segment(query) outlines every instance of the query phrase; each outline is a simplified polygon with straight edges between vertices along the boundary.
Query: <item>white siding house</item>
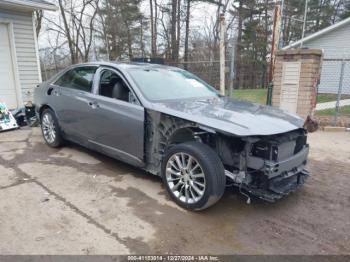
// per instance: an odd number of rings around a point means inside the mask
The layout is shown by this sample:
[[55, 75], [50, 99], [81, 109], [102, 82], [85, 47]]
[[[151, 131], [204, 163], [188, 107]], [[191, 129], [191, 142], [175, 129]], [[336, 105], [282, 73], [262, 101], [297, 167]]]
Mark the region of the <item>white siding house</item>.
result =
[[23, 106], [24, 102], [31, 101], [33, 91], [36, 85], [41, 82], [41, 77], [37, 41], [34, 28], [33, 11], [38, 9], [53, 10], [57, 10], [56, 6], [45, 1], [41, 0], [0, 0], [0, 102], [4, 102], [12, 109]]
[[321, 82], [320, 80], [319, 91], [321, 93], [337, 93], [340, 83], [341, 75], [342, 59], [345, 66], [344, 68], [342, 92], [344, 94], [350, 94], [350, 17], [342, 21], [306, 37], [302, 40], [297, 41], [288, 46], [284, 47], [284, 49], [299, 48], [303, 42], [303, 48], [311, 48], [322, 49], [324, 53], [324, 60], [322, 65]]

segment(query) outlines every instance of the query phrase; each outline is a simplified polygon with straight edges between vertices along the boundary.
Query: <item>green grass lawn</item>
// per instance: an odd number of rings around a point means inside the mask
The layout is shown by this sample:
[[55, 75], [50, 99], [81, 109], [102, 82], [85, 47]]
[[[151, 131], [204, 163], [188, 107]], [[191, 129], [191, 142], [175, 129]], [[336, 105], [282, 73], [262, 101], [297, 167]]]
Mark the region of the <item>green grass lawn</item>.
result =
[[[268, 89], [235, 89], [237, 90], [233, 90], [232, 97], [242, 100], [246, 100], [252, 102], [260, 104], [266, 104], [267, 90]], [[327, 102], [336, 101], [337, 97], [337, 94], [318, 94], [317, 99], [317, 103], [322, 103]], [[343, 95], [342, 94], [341, 99], [349, 99], [350, 95]]]
[[250, 101], [251, 102], [261, 104], [266, 104], [267, 93], [267, 89], [236, 89], [238, 90], [233, 90], [232, 97], [242, 100]]
[[[318, 111], [316, 111], [316, 115], [321, 116], [334, 116], [336, 112], [335, 108], [331, 109], [329, 109]], [[342, 106], [344, 107], [340, 107], [339, 114], [339, 115], [344, 116], [350, 116], [350, 106]]]
[[317, 99], [317, 103], [321, 103], [334, 101], [337, 100], [337, 95], [335, 94], [318, 94]]
[[[337, 94], [318, 94], [317, 99], [317, 103], [321, 103], [335, 101], [337, 100]], [[342, 94], [341, 99], [349, 99], [350, 97], [350, 95], [343, 95]]]

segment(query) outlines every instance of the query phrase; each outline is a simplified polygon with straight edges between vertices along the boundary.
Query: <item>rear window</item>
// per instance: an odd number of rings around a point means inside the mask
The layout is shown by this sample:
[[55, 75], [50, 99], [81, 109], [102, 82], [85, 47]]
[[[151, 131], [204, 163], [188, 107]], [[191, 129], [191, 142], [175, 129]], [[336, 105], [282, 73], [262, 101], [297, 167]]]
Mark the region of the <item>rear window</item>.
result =
[[61, 76], [54, 84], [60, 86], [74, 89], [87, 92], [91, 92], [94, 75], [97, 69], [97, 67], [79, 67], [74, 69], [70, 70]]

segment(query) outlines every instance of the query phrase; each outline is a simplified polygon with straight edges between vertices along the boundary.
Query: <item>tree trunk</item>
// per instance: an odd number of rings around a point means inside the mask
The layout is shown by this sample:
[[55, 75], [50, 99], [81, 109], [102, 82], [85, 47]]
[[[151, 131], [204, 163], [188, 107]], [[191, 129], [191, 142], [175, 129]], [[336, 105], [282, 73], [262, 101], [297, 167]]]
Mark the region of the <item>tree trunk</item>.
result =
[[43, 11], [41, 10], [36, 10], [35, 13], [35, 24], [36, 36], [38, 37], [40, 33], [42, 25]]
[[143, 20], [144, 19], [140, 18], [140, 26], [141, 24], [140, 31], [140, 43], [141, 57], [144, 57], [145, 55], [144, 41], [143, 36], [144, 32], [143, 31]]
[[235, 56], [236, 80], [235, 87], [237, 90], [240, 86], [240, 83], [242, 79], [241, 70], [241, 51], [242, 39], [243, 19], [243, 13], [242, 15], [243, 7], [243, 0], [240, 0], [239, 2], [238, 13], [238, 24], [237, 33], [236, 52]]
[[[186, 21], [185, 36], [185, 40], [184, 61], [187, 62], [189, 61], [189, 34], [190, 16], [190, 0], [187, 0], [186, 13]], [[188, 68], [188, 64], [186, 63], [185, 62], [184, 66], [187, 71]]]
[[63, 21], [64, 26], [67, 39], [70, 53], [71, 59], [71, 63], [73, 64], [77, 63], [77, 62], [74, 45], [73, 40], [71, 36], [69, 27], [65, 12], [64, 5], [62, 1], [63, 0], [60, 0], [58, 1], [59, 5], [61, 14]]
[[128, 28], [127, 33], [127, 38], [128, 52], [129, 60], [131, 61], [133, 57], [132, 46], [132, 41], [130, 31]]
[[172, 61], [176, 61], [176, 25], [176, 21], [177, 15], [176, 17], [177, 11], [177, 0], [172, 0], [171, 20], [171, 53]]
[[154, 0], [154, 39], [153, 37], [154, 45], [154, 56], [157, 57], [157, 36], [158, 32], [157, 28], [158, 18], [157, 1], [158, 0]]
[[153, 12], [153, 0], [150, 0], [150, 19], [151, 35], [151, 56], [154, 57], [155, 55], [155, 40], [154, 42], [155, 36], [154, 27], [155, 27]]
[[181, 0], [177, 0], [177, 31], [176, 38], [177, 36], [176, 45], [176, 61], [178, 61], [179, 57], [180, 42], [181, 28], [180, 29], [181, 22], [180, 24], [181, 16]]
[[[89, 25], [89, 30], [88, 41], [85, 37], [84, 42], [85, 48], [85, 53], [84, 58], [85, 62], [88, 62], [89, 60], [89, 56], [93, 40], [94, 34], [93, 36], [94, 26], [94, 21], [98, 12], [98, 8], [96, 8], [91, 18]], [[96, 1], [97, 5], [98, 5], [99, 0]], [[85, 32], [84, 35], [85, 36]]]
[[[269, 33], [269, 23], [268, 10], [269, 0], [265, 0], [264, 15], [264, 21], [265, 27], [264, 38], [265, 44], [262, 56], [264, 58], [266, 58], [268, 53], [268, 49], [269, 43], [268, 45]], [[263, 59], [263, 63], [261, 81], [261, 86], [266, 87], [268, 83], [266, 78], [268, 66], [267, 67], [267, 63], [265, 59]]]

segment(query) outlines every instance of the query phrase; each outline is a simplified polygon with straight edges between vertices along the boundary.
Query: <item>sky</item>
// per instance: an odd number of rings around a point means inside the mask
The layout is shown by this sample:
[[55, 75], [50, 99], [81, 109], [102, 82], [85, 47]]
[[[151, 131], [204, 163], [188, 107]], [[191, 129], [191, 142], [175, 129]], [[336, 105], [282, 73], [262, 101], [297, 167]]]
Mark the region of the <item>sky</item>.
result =
[[[190, 30], [200, 30], [205, 24], [210, 23], [213, 18], [216, 14], [216, 6], [211, 4], [203, 3], [197, 3], [193, 5], [191, 15], [191, 25]], [[50, 47], [49, 40], [51, 36], [51, 43], [53, 34], [48, 34], [45, 30], [45, 24], [41, 33], [38, 40], [40, 49]], [[149, 9], [149, 1], [144, 0], [140, 8], [146, 17], [149, 17], [150, 14]], [[59, 15], [59, 11], [54, 12], [50, 11], [49, 13], [48, 11], [44, 14], [51, 19], [49, 20], [57, 20]], [[51, 0], [51, 2], [55, 2], [53, 1]]]

